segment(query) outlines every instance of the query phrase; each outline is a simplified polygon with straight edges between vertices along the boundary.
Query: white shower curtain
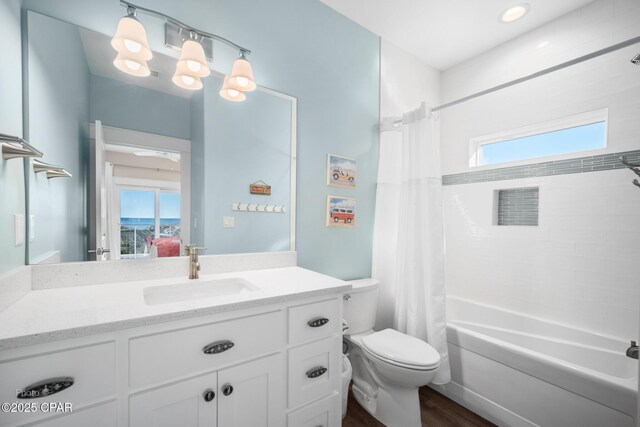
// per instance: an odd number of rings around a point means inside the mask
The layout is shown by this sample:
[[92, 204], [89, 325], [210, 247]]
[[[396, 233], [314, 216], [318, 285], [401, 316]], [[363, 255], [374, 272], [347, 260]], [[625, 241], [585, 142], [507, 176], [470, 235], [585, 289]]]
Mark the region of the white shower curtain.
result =
[[[403, 115], [402, 141], [398, 149], [401, 155], [395, 158], [400, 167], [399, 182], [391, 187], [379, 184], [378, 196], [383, 198], [377, 202], [376, 223], [376, 233], [389, 236], [389, 231], [382, 231], [380, 227], [396, 227], [395, 256], [374, 256], [374, 275], [382, 271], [381, 281], [392, 280], [391, 287], [394, 291], [393, 328], [427, 342], [438, 351], [441, 357], [441, 363], [433, 384], [444, 384], [450, 381], [450, 371], [446, 336], [444, 266], [444, 249], [438, 121], [434, 115], [429, 113], [423, 103], [421, 108]], [[386, 243], [377, 235], [374, 253], [381, 254], [380, 246]], [[387, 206], [378, 211], [387, 202], [397, 202], [393, 207]], [[390, 214], [388, 210], [394, 208], [397, 212]], [[381, 163], [386, 160], [381, 155]]]

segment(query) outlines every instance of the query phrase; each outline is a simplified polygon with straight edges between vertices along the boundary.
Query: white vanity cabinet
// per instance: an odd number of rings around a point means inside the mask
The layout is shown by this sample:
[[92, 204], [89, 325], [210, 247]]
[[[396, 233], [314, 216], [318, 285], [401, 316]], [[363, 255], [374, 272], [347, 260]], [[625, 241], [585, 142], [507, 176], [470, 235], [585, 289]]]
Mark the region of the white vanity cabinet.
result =
[[284, 425], [284, 413], [283, 398], [285, 391], [282, 375], [283, 361], [281, 353], [212, 373], [131, 396], [129, 406], [129, 426], [134, 427], [214, 427], [218, 426], [239, 427], [244, 426], [267, 427], [275, 427]]
[[[340, 426], [342, 294], [328, 293], [321, 296], [250, 308], [138, 327], [0, 352], [0, 400], [10, 402], [72, 402], [73, 413], [0, 413], [0, 426], [95, 427], [336, 427]], [[16, 389], [59, 377], [73, 377], [73, 384], [55, 394], [31, 399], [16, 399]]]

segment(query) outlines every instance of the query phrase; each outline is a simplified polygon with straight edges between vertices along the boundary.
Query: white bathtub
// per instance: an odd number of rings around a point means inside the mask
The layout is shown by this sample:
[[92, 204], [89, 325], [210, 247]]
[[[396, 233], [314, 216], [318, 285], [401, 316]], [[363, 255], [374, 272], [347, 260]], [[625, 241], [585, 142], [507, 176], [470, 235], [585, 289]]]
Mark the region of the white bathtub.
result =
[[628, 343], [621, 339], [596, 334], [456, 297], [449, 297], [447, 304], [449, 354], [451, 360], [452, 382], [444, 386], [433, 386], [438, 390], [497, 424], [507, 426], [592, 427], [634, 427], [637, 401], [637, 361], [624, 356]]

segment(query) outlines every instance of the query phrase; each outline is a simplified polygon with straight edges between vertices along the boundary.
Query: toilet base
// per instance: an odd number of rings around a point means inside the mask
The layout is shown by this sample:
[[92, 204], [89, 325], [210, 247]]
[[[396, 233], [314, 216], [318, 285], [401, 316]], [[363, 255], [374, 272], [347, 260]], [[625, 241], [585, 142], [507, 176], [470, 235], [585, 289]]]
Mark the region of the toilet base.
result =
[[377, 387], [377, 392], [375, 397], [371, 397], [354, 382], [352, 389], [356, 401], [376, 419], [388, 427], [421, 427], [421, 423], [420, 408], [418, 388], [403, 388], [395, 387], [387, 390], [381, 387]]

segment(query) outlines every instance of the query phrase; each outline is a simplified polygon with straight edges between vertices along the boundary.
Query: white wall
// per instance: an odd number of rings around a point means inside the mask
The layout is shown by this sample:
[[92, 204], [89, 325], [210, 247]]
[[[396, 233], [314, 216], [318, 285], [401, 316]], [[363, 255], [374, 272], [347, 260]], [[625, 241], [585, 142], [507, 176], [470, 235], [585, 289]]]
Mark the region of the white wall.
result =
[[629, 39], [640, 35], [638, 28], [638, 8], [640, 4], [637, 0], [597, 0], [579, 9], [484, 53], [461, 63], [443, 72], [442, 79], [442, 94], [445, 103], [462, 97], [535, 72]]
[[[633, 174], [627, 169], [525, 179], [445, 186], [443, 191], [445, 222], [447, 289], [449, 293], [602, 333], [635, 340], [639, 333], [640, 278], [637, 273], [637, 251], [640, 238], [640, 190], [632, 185]], [[553, 74], [444, 110], [441, 116], [443, 174], [469, 172], [469, 139], [475, 137], [603, 107], [609, 107], [608, 147], [592, 154], [640, 149], [640, 69], [628, 62], [640, 49], [637, 45]], [[443, 73], [443, 99], [450, 100], [487, 88], [640, 34], [636, 23], [640, 20], [640, 2], [628, 0], [599, 0], [575, 12]], [[539, 227], [493, 226], [493, 190], [525, 186], [540, 186]], [[549, 40], [548, 47], [537, 48], [537, 43]]]
[[[380, 159], [376, 205], [372, 275], [381, 281], [378, 314], [376, 326], [379, 329], [392, 326], [395, 292], [394, 279], [395, 271], [383, 260], [396, 257], [397, 225], [397, 210], [399, 194], [400, 165], [401, 161], [397, 147], [401, 142], [401, 134], [397, 132], [385, 132], [380, 135]], [[440, 72], [387, 41], [383, 39], [381, 43], [381, 60], [380, 117], [399, 116], [418, 107], [422, 101], [433, 107], [440, 103]]]

